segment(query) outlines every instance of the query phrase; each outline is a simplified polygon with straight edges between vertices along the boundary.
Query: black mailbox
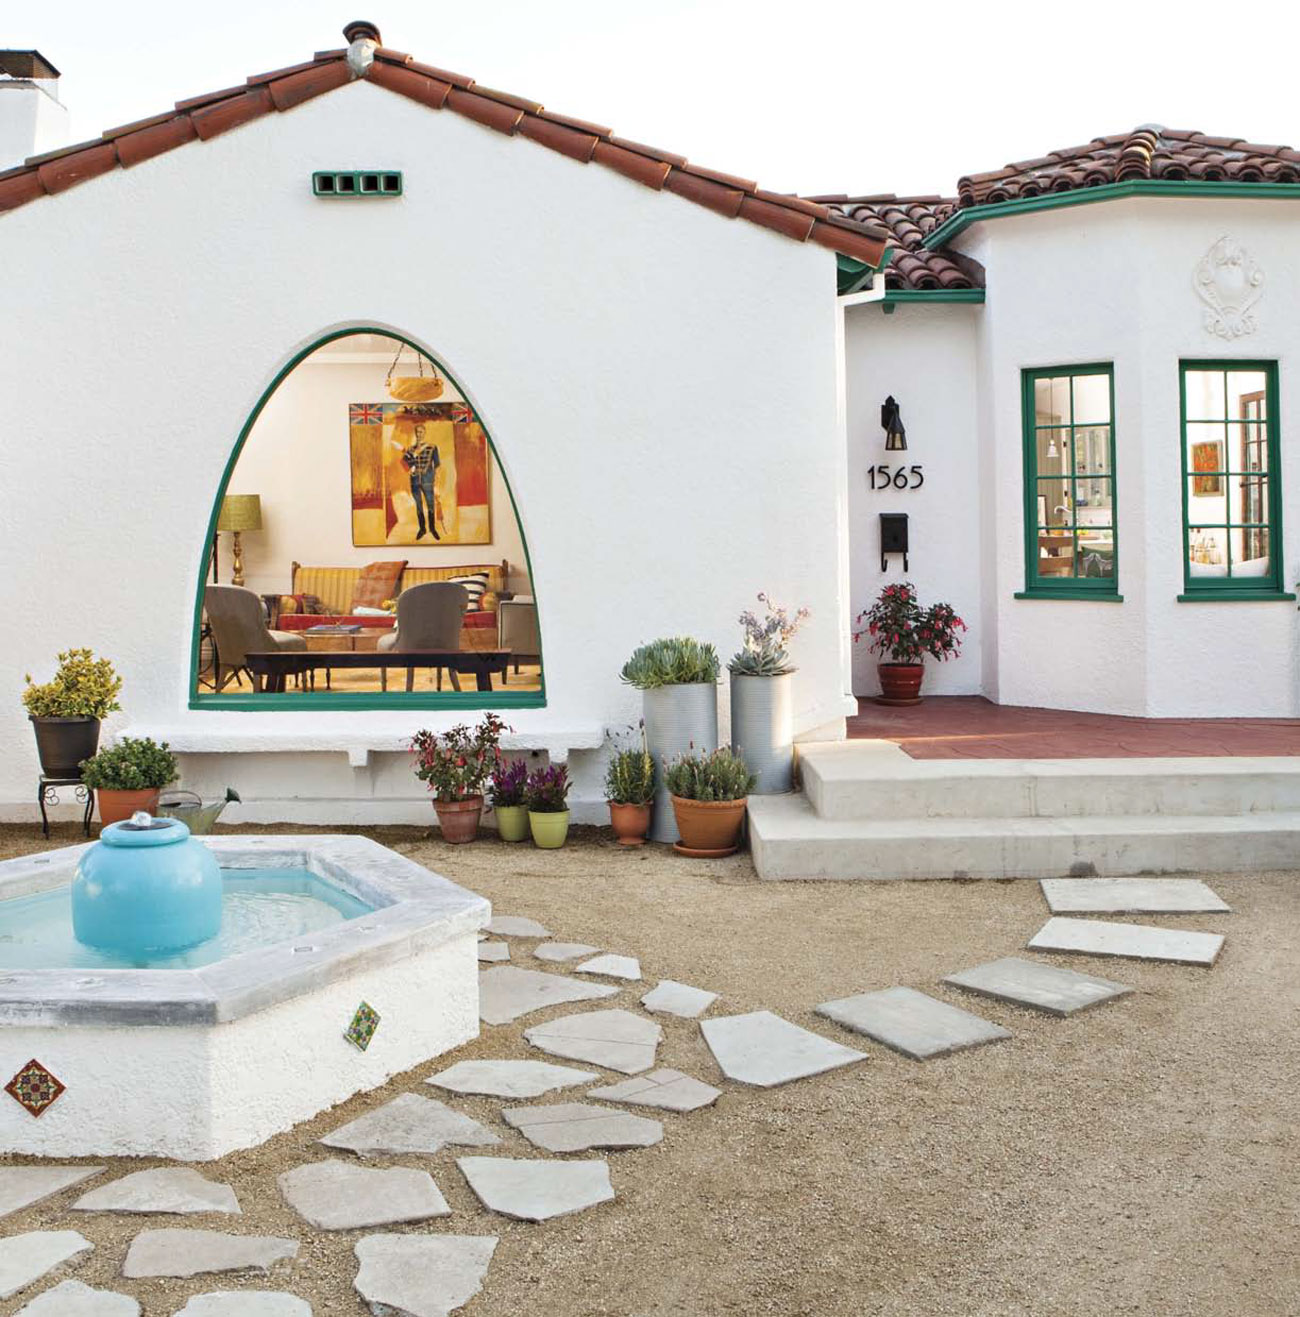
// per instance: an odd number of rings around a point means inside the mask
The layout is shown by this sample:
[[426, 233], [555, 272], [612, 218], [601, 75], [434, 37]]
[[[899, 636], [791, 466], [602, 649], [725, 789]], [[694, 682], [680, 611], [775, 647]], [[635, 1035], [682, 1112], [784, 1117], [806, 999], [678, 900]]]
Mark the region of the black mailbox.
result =
[[908, 513], [880, 513], [881, 571], [888, 571], [887, 554], [902, 554], [904, 573], [909, 570], [908, 559], [909, 545], [908, 522]]

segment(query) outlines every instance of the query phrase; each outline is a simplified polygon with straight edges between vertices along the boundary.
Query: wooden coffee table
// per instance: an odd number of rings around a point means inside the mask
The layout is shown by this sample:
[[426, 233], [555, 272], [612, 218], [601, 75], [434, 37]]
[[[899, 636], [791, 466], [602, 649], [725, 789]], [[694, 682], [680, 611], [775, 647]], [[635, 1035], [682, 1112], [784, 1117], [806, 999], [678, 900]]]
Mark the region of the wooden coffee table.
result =
[[297, 632], [305, 639], [308, 652], [375, 652], [381, 637], [391, 633], [392, 628], [367, 627], [358, 632], [348, 633], [335, 632], [310, 634], [306, 631]]
[[328, 651], [296, 651], [250, 652], [245, 655], [248, 668], [261, 682], [261, 689], [268, 694], [284, 692], [286, 677], [323, 668], [328, 672], [332, 668], [379, 668], [386, 674], [389, 668], [404, 669], [407, 674], [407, 689], [411, 688], [414, 671], [418, 668], [447, 670], [474, 676], [478, 692], [491, 692], [491, 675], [505, 672], [511, 656], [508, 650], [479, 651], [445, 650], [364, 652], [335, 649]]

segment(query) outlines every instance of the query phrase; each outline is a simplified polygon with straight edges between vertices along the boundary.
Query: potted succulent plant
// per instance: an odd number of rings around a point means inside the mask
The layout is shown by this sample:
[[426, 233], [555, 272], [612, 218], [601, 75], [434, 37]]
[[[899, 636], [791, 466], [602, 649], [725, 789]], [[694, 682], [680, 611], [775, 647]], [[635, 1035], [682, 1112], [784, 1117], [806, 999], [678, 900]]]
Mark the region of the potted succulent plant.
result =
[[762, 617], [747, 609], [738, 618], [745, 632], [741, 648], [729, 662], [731, 705], [731, 747], [745, 761], [756, 776], [755, 792], [761, 794], [785, 793], [793, 789], [793, 742], [791, 678], [795, 670], [786, 647], [810, 613], [802, 607], [792, 617], [785, 608], [776, 606], [764, 592], [756, 596], [766, 611]]
[[121, 707], [117, 700], [123, 682], [108, 659], [95, 659], [90, 649], [74, 649], [58, 654], [58, 668], [52, 681], [38, 684], [28, 674], [22, 699], [34, 728], [42, 773], [49, 778], [76, 779], [80, 763], [96, 754], [102, 720]]
[[113, 745], [84, 760], [80, 766], [81, 777], [86, 787], [95, 790], [101, 823], [105, 825], [129, 819], [136, 811], [157, 813], [160, 791], [178, 778], [177, 762], [167, 743], [158, 744], [150, 738], [123, 737]]
[[869, 635], [871, 651], [888, 657], [877, 666], [882, 690], [879, 702], [886, 705], [913, 705], [919, 703], [926, 654], [942, 662], [959, 654], [966, 625], [949, 603], [938, 603], [925, 610], [920, 606], [914, 585], [907, 582], [885, 586], [872, 607], [857, 617], [859, 628], [865, 622], [865, 629], [854, 631], [855, 641]]
[[610, 811], [611, 824], [620, 845], [637, 846], [644, 844], [651, 822], [651, 809], [655, 791], [654, 760], [647, 750], [644, 723], [641, 723], [639, 745], [614, 750], [607, 767], [605, 792]]
[[443, 839], [454, 844], [468, 843], [475, 838], [484, 803], [483, 791], [488, 777], [498, 762], [500, 736], [507, 726], [492, 713], [487, 713], [474, 729], [460, 723], [441, 736], [427, 729], [418, 730], [411, 743], [416, 762], [415, 774], [432, 791]]
[[[711, 751], [717, 744], [717, 684], [720, 667], [715, 647], [686, 637], [660, 639], [637, 648], [622, 669], [620, 680], [642, 691], [644, 725], [649, 750], [656, 765], [696, 747]], [[679, 837], [661, 773], [657, 773], [655, 804], [650, 835], [653, 840], [675, 842]]]
[[681, 838], [674, 848], [683, 854], [705, 858], [728, 855], [737, 850], [747, 806], [747, 797], [757, 780], [744, 761], [725, 746], [706, 754], [686, 753], [665, 766], [665, 778]]
[[552, 849], [562, 847], [566, 839], [570, 817], [567, 799], [570, 783], [565, 765], [555, 765], [532, 772], [527, 779], [525, 794], [530, 829], [535, 845], [541, 848]]
[[523, 842], [529, 835], [529, 825], [525, 794], [528, 772], [526, 764], [523, 760], [498, 760], [492, 772], [488, 790], [491, 807], [496, 816], [499, 838], [507, 842]]

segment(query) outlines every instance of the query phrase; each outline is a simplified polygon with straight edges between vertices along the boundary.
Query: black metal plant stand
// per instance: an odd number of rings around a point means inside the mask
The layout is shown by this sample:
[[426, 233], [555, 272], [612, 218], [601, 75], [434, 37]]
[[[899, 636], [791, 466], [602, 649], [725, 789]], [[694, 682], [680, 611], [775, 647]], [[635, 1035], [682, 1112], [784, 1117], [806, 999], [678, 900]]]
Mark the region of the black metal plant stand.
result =
[[38, 779], [38, 802], [42, 819], [43, 835], [48, 840], [50, 833], [47, 806], [59, 804], [58, 789], [62, 787], [74, 787], [74, 800], [84, 805], [83, 824], [84, 834], [89, 838], [91, 821], [94, 805], [94, 792], [78, 777], [53, 777], [41, 774]]

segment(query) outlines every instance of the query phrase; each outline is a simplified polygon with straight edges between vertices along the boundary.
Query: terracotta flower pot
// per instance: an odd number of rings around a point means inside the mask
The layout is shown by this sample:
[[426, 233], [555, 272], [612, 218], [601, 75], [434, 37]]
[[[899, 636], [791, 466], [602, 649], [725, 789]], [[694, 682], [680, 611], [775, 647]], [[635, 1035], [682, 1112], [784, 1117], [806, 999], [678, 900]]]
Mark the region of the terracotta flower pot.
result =
[[152, 815], [157, 813], [161, 788], [134, 790], [115, 790], [99, 788], [96, 793], [99, 814], [102, 825], [129, 820], [135, 811], [145, 811]]
[[536, 847], [547, 849], [554, 849], [562, 847], [566, 839], [570, 818], [570, 811], [535, 811], [529, 810], [528, 817], [531, 833]]
[[691, 800], [672, 795], [671, 801], [681, 839], [674, 848], [686, 854], [704, 857], [729, 855], [738, 849], [747, 806], [747, 798], [731, 801], [708, 802]]
[[472, 842], [476, 836], [484, 802], [481, 794], [461, 800], [449, 800], [435, 799], [433, 803], [438, 816], [443, 839], [448, 843], [461, 844]]
[[528, 811], [522, 804], [513, 806], [496, 806], [494, 810], [500, 840], [515, 843], [525, 841], [529, 835]]
[[924, 674], [924, 665], [920, 663], [882, 663], [877, 666], [882, 692], [876, 701], [882, 704], [896, 706], [914, 705], [921, 702], [920, 691]]
[[619, 844], [626, 846], [639, 846], [645, 843], [651, 820], [651, 806], [616, 802], [610, 801], [609, 806], [612, 826]]

